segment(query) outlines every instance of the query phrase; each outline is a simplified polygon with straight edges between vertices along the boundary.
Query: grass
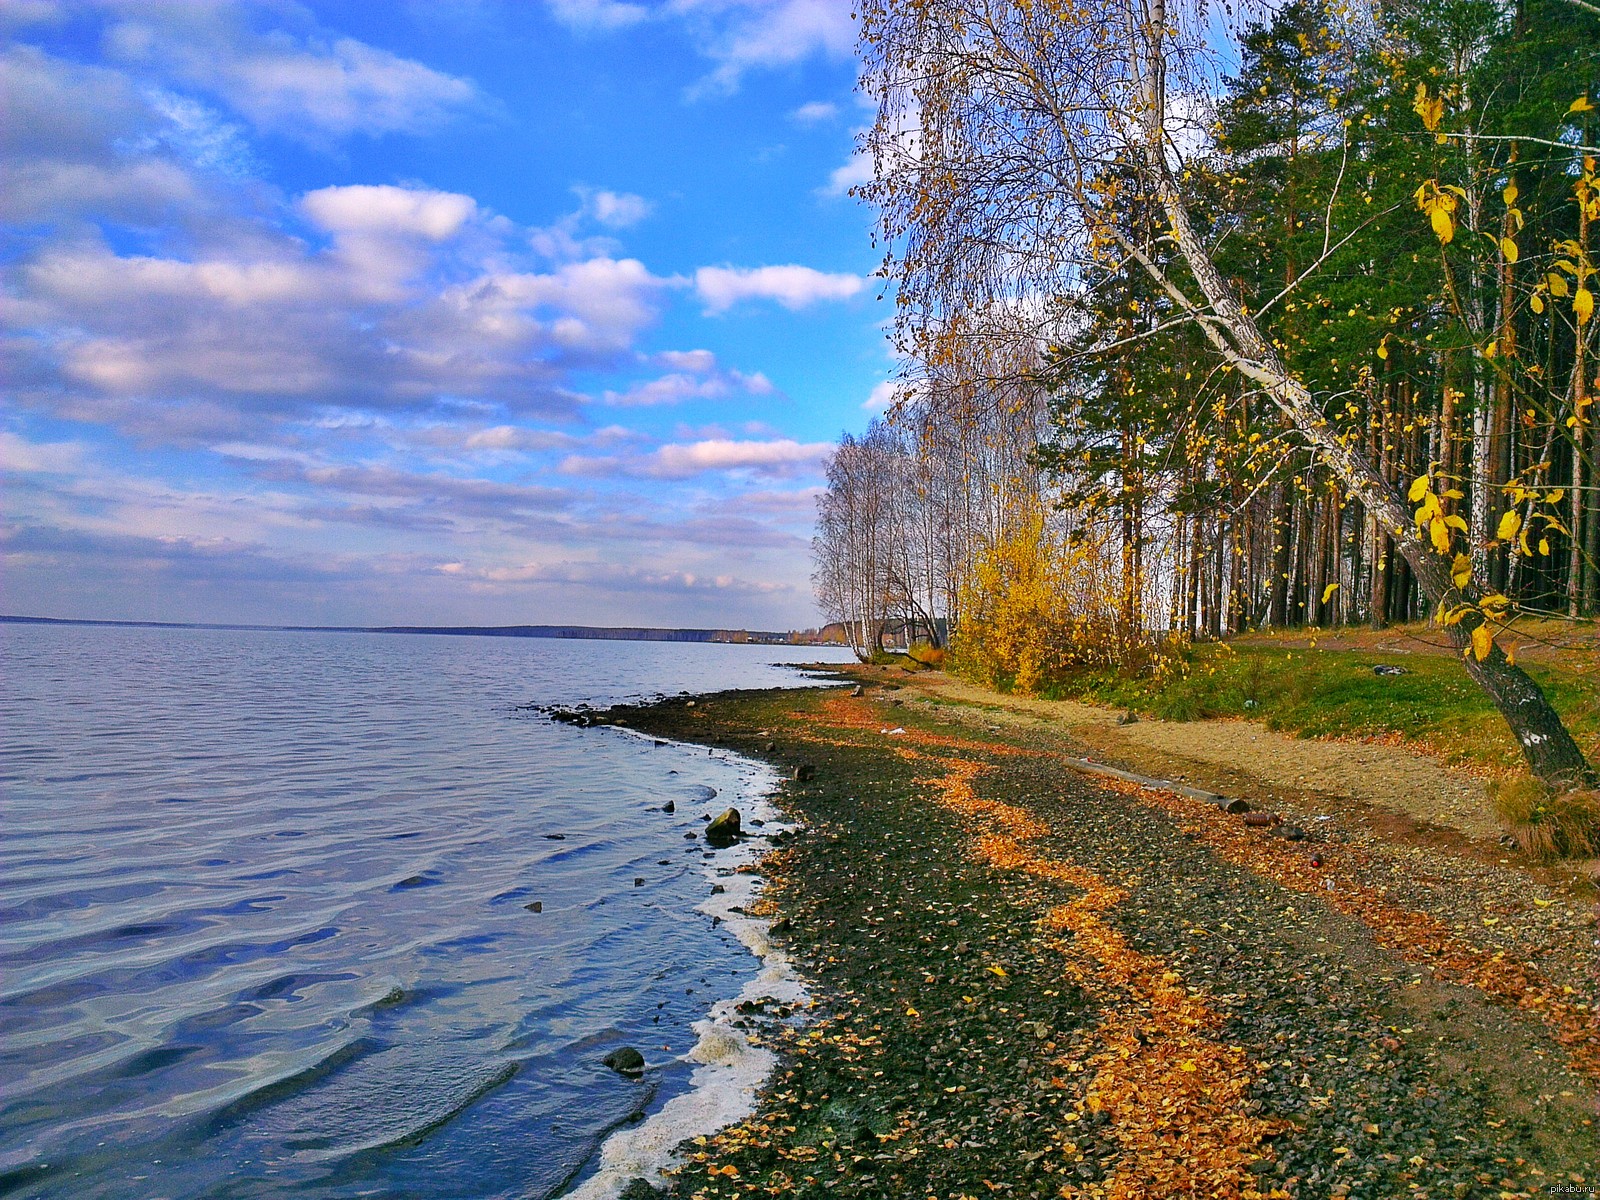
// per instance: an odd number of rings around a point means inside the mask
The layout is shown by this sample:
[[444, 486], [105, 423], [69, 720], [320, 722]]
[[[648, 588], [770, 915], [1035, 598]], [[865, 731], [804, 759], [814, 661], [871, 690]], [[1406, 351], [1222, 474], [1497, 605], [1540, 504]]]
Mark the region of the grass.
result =
[[[1390, 738], [1417, 745], [1450, 762], [1494, 773], [1518, 770], [1522, 754], [1500, 715], [1451, 655], [1442, 653], [1401, 653], [1247, 644], [1200, 644], [1158, 678], [1129, 679], [1110, 672], [1081, 673], [1059, 681], [1044, 693], [1049, 698], [1076, 698], [1126, 708], [1138, 714], [1169, 720], [1246, 717], [1262, 721], [1271, 728], [1308, 737]], [[1600, 758], [1600, 672], [1566, 669], [1548, 662], [1527, 665], [1592, 761]], [[1375, 675], [1374, 665], [1400, 666], [1404, 675]]]

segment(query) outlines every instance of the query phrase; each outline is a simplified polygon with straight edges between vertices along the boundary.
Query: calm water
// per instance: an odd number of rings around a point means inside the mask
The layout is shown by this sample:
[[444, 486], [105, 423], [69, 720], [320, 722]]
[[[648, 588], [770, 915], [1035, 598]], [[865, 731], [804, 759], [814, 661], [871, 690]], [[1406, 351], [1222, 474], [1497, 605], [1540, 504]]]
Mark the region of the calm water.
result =
[[[701, 828], [700, 813], [771, 787], [766, 769], [721, 753], [552, 724], [523, 706], [798, 682], [777, 660], [825, 657], [817, 649], [483, 638], [0, 625], [0, 1195], [39, 1197], [546, 1197], [584, 1173], [607, 1129], [688, 1086], [689, 1023], [755, 971], [756, 960], [694, 907], [709, 893], [708, 863], [684, 833]], [[599, 1058], [626, 1042], [667, 1066], [634, 1083], [605, 1070]], [[672, 798], [676, 815], [645, 811]]]

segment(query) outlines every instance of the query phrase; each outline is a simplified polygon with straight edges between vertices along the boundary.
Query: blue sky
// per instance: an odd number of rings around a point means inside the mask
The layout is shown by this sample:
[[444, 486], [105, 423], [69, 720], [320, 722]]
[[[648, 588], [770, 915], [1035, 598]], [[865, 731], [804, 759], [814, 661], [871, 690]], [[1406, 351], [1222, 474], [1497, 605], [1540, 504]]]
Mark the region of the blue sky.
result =
[[862, 427], [892, 372], [868, 212], [843, 192], [860, 175], [851, 137], [867, 118], [856, 95], [849, 0], [419, 0], [415, 3], [65, 3], [0, 0], [0, 158], [4, 288], [3, 533], [0, 611], [62, 617], [306, 623], [576, 623], [793, 627], [814, 624], [807, 551], [822, 459], [842, 429]]

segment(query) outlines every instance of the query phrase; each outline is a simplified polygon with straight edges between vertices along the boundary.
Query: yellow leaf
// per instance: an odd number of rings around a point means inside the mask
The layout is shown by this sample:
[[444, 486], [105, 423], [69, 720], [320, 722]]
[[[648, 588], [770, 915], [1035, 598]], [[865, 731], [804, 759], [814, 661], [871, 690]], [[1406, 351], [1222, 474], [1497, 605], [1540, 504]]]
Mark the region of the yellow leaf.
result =
[[1576, 113], [1581, 113], [1594, 111], [1594, 106], [1589, 100], [1587, 95], [1583, 95], [1572, 102], [1567, 111], [1568, 115]]
[[1441, 554], [1448, 553], [1451, 541], [1449, 527], [1443, 519], [1435, 519], [1429, 523], [1429, 533], [1434, 548]]
[[1548, 556], [1550, 552], [1549, 541], [1545, 538], [1541, 538], [1538, 544], [1538, 551], [1541, 556]]
[[1191, 1059], [1180, 1064], [1180, 1070], [1187, 1073], [1193, 1073], [1197, 1071], [1197, 1064]]
[[1448, 244], [1452, 241], [1454, 234], [1454, 223], [1450, 213], [1441, 207], [1434, 207], [1430, 213], [1430, 223], [1441, 244]]
[[1385, 360], [1389, 357], [1389, 352], [1387, 346], [1387, 341], [1383, 341], [1377, 348], [1376, 353], [1379, 358]]
[[1542, 314], [1545, 306], [1542, 297], [1535, 293], [1530, 300], [1530, 306], [1535, 314]]
[[1533, 902], [1537, 906], [1541, 908], [1549, 907], [1553, 905], [1556, 901], [1535, 898]]
[[1412, 107], [1420, 118], [1426, 130], [1430, 132], [1436, 131], [1443, 115], [1444, 105], [1442, 98], [1429, 98], [1426, 83], [1418, 83]]
[[1485, 358], [1493, 359], [1496, 356], [1498, 348], [1498, 339], [1492, 339], [1485, 347], [1483, 353]]
[[1502, 255], [1508, 263], [1517, 263], [1519, 256], [1519, 249], [1514, 240], [1509, 237], [1502, 237], [1499, 244]]
[[1574, 314], [1578, 325], [1583, 326], [1592, 317], [1594, 308], [1594, 300], [1593, 293], [1586, 287], [1580, 286], [1574, 293], [1572, 302]]
[[1425, 475], [1414, 480], [1410, 486], [1407, 494], [1408, 500], [1414, 503], [1419, 502], [1429, 489], [1429, 478]]
[[1506, 650], [1506, 661], [1508, 665], [1515, 665], [1516, 661], [1514, 647], [1508, 647]]
[[917, 1009], [908, 1006], [906, 1013], [907, 1017], [915, 1018], [920, 1015]]
[[1502, 196], [1504, 204], [1509, 208], [1514, 205], [1518, 197], [1519, 193], [1518, 186], [1513, 180], [1503, 189]]
[[1471, 580], [1472, 574], [1472, 561], [1470, 555], [1464, 554], [1456, 554], [1452, 568], [1452, 580], [1457, 588], [1465, 588]]
[[1546, 503], [1553, 504], [1558, 504], [1564, 498], [1566, 488], [1562, 487], [1558, 487], [1551, 490], [1545, 494], [1544, 499]]
[[1001, 967], [997, 965], [991, 965], [985, 969], [996, 976], [1004, 978], [1007, 977], [1007, 972]]
[[1547, 282], [1552, 296], [1558, 299], [1568, 297], [1570, 290], [1569, 285], [1564, 277], [1551, 271], [1547, 276]]
[[1461, 530], [1463, 532], [1468, 532], [1468, 526], [1464, 518], [1456, 514], [1451, 514], [1444, 519], [1447, 526]]
[[1486, 624], [1480, 624], [1471, 631], [1471, 649], [1477, 660], [1481, 662], [1489, 655], [1493, 645], [1493, 635]]
[[1331, 596], [1337, 591], [1340, 585], [1335, 582], [1326, 586], [1321, 597], [1321, 603], [1326, 604]]
[[1496, 538], [1500, 540], [1510, 540], [1516, 536], [1521, 526], [1521, 516], [1514, 510], [1507, 510], [1501, 517], [1496, 530]]

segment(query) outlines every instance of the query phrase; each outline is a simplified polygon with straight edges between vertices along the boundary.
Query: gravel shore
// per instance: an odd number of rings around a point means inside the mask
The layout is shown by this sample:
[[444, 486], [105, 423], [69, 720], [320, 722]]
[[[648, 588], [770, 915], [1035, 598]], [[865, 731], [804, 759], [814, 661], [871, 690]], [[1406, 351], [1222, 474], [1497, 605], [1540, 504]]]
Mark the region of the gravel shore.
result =
[[1301, 815], [1258, 829], [1197, 799], [1086, 778], [1061, 766], [1062, 746], [1045, 731], [1015, 724], [988, 730], [931, 706], [903, 704], [892, 685], [875, 684], [857, 698], [839, 690], [738, 693], [611, 710], [605, 718], [662, 736], [723, 746], [779, 764], [791, 779], [776, 800], [803, 828], [767, 858], [774, 929], [808, 980], [817, 1006], [805, 1024], [757, 1023], [781, 1062], [751, 1120], [681, 1147], [675, 1193], [686, 1196], [1031, 1197], [1518, 1197], [1595, 1191], [1600, 1053], [1593, 917], [1586, 902], [1521, 873], [1413, 846], [1394, 846], [1333, 820], [1300, 830]]

